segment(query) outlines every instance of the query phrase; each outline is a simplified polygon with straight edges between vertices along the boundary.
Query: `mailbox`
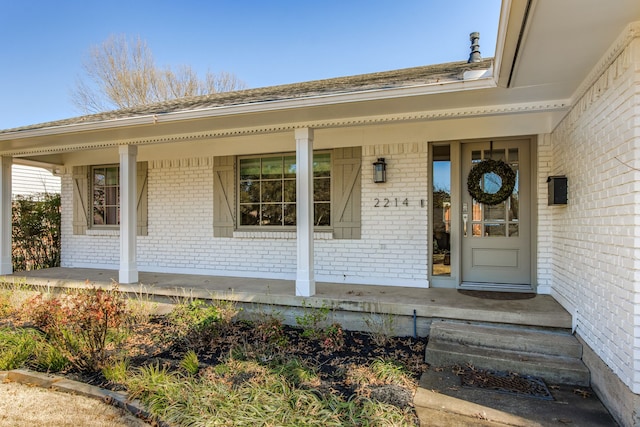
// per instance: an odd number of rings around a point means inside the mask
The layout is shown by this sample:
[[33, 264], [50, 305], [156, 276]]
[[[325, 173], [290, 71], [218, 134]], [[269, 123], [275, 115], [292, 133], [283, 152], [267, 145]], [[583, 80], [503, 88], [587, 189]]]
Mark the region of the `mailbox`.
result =
[[561, 205], [566, 205], [567, 201], [568, 185], [566, 176], [549, 176], [547, 180], [548, 186], [548, 206]]

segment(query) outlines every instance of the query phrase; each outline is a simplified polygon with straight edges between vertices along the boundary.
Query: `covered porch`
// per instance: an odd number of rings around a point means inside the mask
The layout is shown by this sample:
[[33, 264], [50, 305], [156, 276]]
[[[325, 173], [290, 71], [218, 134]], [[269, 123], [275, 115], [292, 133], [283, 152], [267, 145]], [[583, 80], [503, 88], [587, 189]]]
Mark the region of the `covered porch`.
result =
[[[572, 316], [550, 295], [517, 296], [504, 293], [469, 294], [453, 289], [361, 285], [318, 282], [315, 295], [310, 297], [295, 296], [295, 280], [285, 280], [140, 272], [138, 284], [119, 284], [120, 291], [141, 295], [150, 300], [171, 302], [184, 298], [195, 298], [233, 301], [248, 312], [278, 311], [289, 321], [294, 320], [296, 312], [313, 307], [330, 307], [335, 319], [349, 329], [366, 330], [365, 320], [369, 316], [393, 315], [396, 319], [397, 335], [428, 336], [432, 319], [450, 319], [474, 322], [484, 322], [546, 328], [572, 329]], [[118, 270], [71, 268], [51, 268], [40, 270], [17, 272], [3, 277], [4, 281], [38, 286], [52, 291], [58, 289], [92, 287], [110, 287], [117, 282]]]

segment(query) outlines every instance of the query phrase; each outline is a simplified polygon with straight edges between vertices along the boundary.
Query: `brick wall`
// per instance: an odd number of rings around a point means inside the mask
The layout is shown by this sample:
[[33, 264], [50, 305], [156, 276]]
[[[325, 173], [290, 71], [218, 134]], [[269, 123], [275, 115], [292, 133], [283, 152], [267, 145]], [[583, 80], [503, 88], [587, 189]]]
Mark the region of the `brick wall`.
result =
[[551, 207], [541, 210], [551, 231], [552, 242], [550, 263], [553, 273], [553, 294], [575, 317], [577, 331], [590, 346], [633, 392], [640, 393], [640, 368], [637, 364], [640, 356], [640, 301], [640, 174], [640, 40], [636, 38], [612, 63], [578, 101], [575, 106], [551, 136], [552, 160], [552, 174], [567, 174], [569, 186], [569, 199], [567, 207]]
[[[138, 237], [138, 262], [140, 271], [168, 272], [294, 279], [296, 270], [296, 233], [236, 232], [234, 238], [213, 238], [213, 189], [212, 158], [186, 159], [148, 162], [148, 236]], [[316, 233], [315, 248], [315, 271], [317, 281], [427, 287], [427, 169], [426, 144], [395, 144], [365, 148], [362, 162], [362, 238], [357, 240], [332, 239], [330, 233]], [[66, 175], [63, 179], [63, 266], [118, 268], [119, 241], [117, 232], [100, 232], [89, 230], [88, 235], [76, 236], [71, 233], [71, 177]], [[388, 183], [375, 185], [372, 180], [372, 164], [375, 158], [385, 156], [388, 164]]]

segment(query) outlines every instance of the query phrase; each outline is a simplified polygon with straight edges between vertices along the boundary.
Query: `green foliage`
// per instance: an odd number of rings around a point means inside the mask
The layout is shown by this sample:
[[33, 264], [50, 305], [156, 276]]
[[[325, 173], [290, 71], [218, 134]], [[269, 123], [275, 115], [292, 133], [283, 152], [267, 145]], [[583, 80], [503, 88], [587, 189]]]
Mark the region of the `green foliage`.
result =
[[122, 384], [126, 382], [129, 372], [130, 367], [130, 363], [129, 359], [125, 358], [120, 360], [114, 361], [108, 364], [103, 367], [102, 372], [106, 380], [112, 383], [118, 384]]
[[19, 196], [13, 201], [12, 220], [12, 244], [13, 266], [14, 271], [20, 271], [56, 267], [60, 265], [61, 198], [59, 194], [52, 194], [46, 193], [38, 197], [30, 196]]
[[[293, 360], [289, 363], [270, 368], [251, 361], [238, 361], [232, 359], [221, 365], [201, 371], [199, 376], [183, 376], [156, 365], [141, 368], [127, 377], [126, 384], [132, 398], [140, 399], [152, 415], [172, 425], [239, 425], [318, 426], [407, 426], [414, 425], [411, 412], [365, 398], [356, 398], [345, 401], [334, 395], [323, 398], [307, 386], [298, 387], [297, 384], [304, 384], [306, 376], [314, 376], [298, 361]], [[290, 374], [291, 370], [298, 371], [298, 375]]]
[[171, 338], [182, 346], [189, 348], [202, 349], [208, 347], [214, 339], [218, 337], [220, 333], [220, 326], [221, 316], [216, 306], [205, 303], [207, 302], [198, 299], [180, 303], [176, 306], [169, 315], [169, 319], [171, 324]]
[[180, 362], [180, 366], [183, 370], [187, 372], [187, 374], [192, 376], [197, 375], [200, 369], [199, 362], [197, 354], [193, 350], [189, 350], [184, 356]]
[[58, 372], [68, 367], [69, 362], [57, 348], [46, 341], [45, 336], [39, 331], [32, 329], [21, 329], [15, 330], [8, 328], [0, 329], [0, 370], [8, 370], [26, 367], [31, 367], [40, 371], [53, 372]]
[[106, 290], [94, 288], [76, 291], [56, 297], [46, 298], [39, 294], [27, 301], [23, 308], [23, 317], [42, 330], [50, 341], [67, 357], [76, 368], [83, 370], [96, 371], [101, 369], [107, 360], [107, 343], [112, 342], [119, 343], [122, 339], [122, 330], [127, 314], [125, 301], [115, 285], [111, 290]]
[[296, 324], [302, 328], [304, 337], [318, 339], [322, 337], [322, 328], [328, 319], [330, 312], [330, 308], [325, 304], [318, 308], [308, 307], [303, 300], [303, 306], [304, 314], [295, 317]]

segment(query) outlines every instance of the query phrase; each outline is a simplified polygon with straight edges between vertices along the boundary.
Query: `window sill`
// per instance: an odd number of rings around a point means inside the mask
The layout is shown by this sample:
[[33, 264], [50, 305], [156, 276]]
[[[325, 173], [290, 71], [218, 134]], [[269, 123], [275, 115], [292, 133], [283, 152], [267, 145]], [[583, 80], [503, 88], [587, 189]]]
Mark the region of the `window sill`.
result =
[[86, 231], [86, 235], [95, 236], [119, 236], [120, 234], [119, 229], [87, 229]]
[[[233, 238], [258, 239], [287, 239], [296, 240], [296, 231], [261, 231], [233, 231]], [[330, 231], [321, 231], [319, 232], [314, 232], [314, 240], [333, 240], [333, 233]]]

